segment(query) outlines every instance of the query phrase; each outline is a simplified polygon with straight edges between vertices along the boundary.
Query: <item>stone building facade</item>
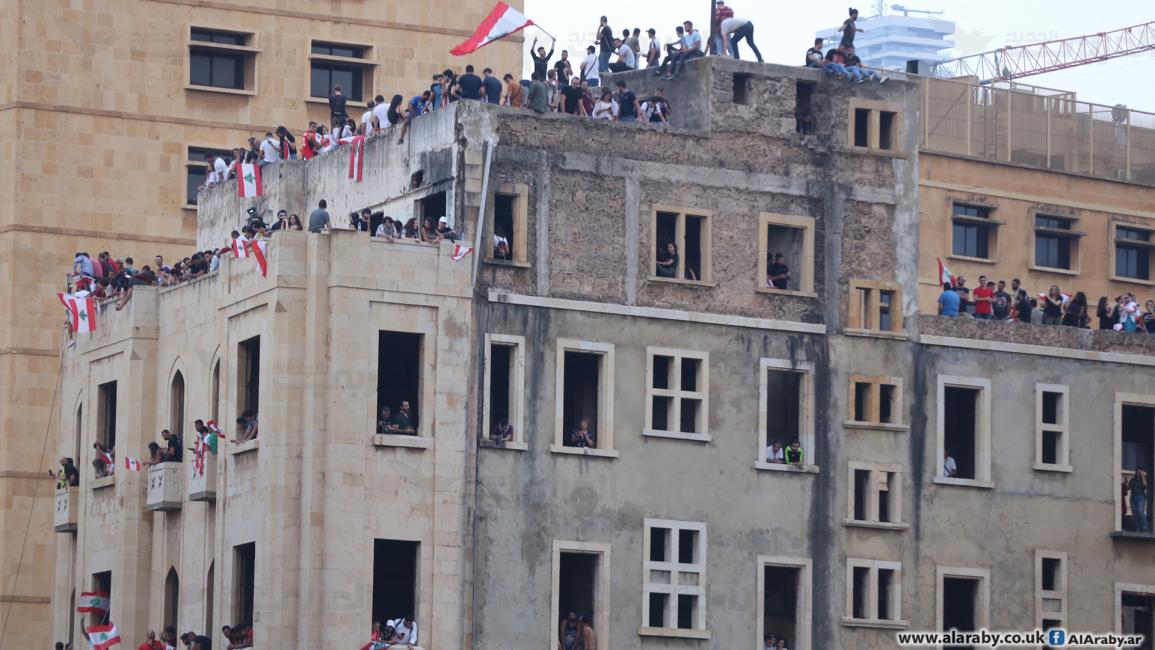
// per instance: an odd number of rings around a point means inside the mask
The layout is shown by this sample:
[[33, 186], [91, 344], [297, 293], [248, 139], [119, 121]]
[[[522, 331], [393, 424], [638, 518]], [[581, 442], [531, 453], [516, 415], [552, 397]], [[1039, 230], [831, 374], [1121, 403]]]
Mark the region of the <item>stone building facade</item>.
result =
[[351, 112], [359, 117], [366, 97], [412, 93], [428, 86], [433, 73], [468, 62], [513, 71], [521, 69], [520, 37], [489, 46], [479, 56], [457, 60], [448, 50], [469, 36], [493, 5], [484, 0], [436, 0], [420, 3], [311, 2], [304, 0], [258, 0], [240, 3], [211, 0], [141, 0], [68, 2], [61, 0], [2, 0], [0, 12], [0, 127], [8, 135], [0, 145], [0, 226], [0, 273], [21, 283], [5, 283], [4, 298], [23, 305], [0, 316], [0, 576], [1, 645], [25, 648], [48, 647], [53, 546], [51, 485], [42, 456], [48, 430], [57, 428], [60, 306], [53, 294], [65, 288], [65, 275], [76, 251], [107, 251], [148, 264], [157, 253], [171, 260], [191, 254], [197, 236], [195, 188], [203, 178], [203, 150], [230, 149], [283, 124], [299, 135], [310, 119], [328, 121], [328, 105], [312, 87], [344, 82]]
[[[1066, 628], [1150, 632], [1155, 595], [1150, 534], [1135, 531], [1119, 488], [1134, 467], [1155, 461], [1155, 395], [1141, 388], [1155, 358], [1150, 341], [1121, 334], [943, 319], [919, 311], [919, 92], [915, 83], [845, 86], [805, 69], [710, 59], [691, 63], [683, 80], [668, 87], [677, 122], [665, 131], [468, 104], [417, 120], [404, 148], [382, 137], [366, 144], [364, 182], [349, 181], [347, 151], [276, 167], [260, 200], [239, 200], [228, 187], [201, 194], [198, 246], [222, 245], [250, 207], [307, 211], [324, 198], [334, 219], [364, 207], [403, 220], [446, 217], [475, 253], [454, 262], [453, 246], [384, 241], [339, 228], [326, 235], [280, 232], [270, 240], [267, 278], [247, 259], [226, 259], [216, 274], [171, 290], [140, 290], [123, 312], [104, 311], [101, 329], [66, 352], [59, 449], [82, 460], [81, 487], [58, 493], [54, 636], [71, 634], [71, 594], [110, 584], [112, 617], [131, 640], [167, 623], [200, 631], [251, 621], [259, 647], [358, 647], [375, 620], [414, 612], [425, 648], [556, 648], [560, 619], [571, 611], [588, 619], [604, 649], [756, 647], [766, 632], [787, 636], [791, 649], [892, 648], [901, 630]], [[138, 456], [161, 428], [183, 428], [187, 443], [195, 418], [232, 422], [245, 408], [260, 413], [258, 441], [224, 445], [201, 474], [193, 462], [93, 480], [90, 446], [115, 425], [117, 456]], [[376, 434], [374, 415], [404, 398], [417, 412], [416, 435]], [[784, 289], [767, 287], [768, 257], [781, 252], [792, 273]], [[774, 442], [800, 443], [796, 464], [772, 463]], [[672, 274], [658, 267], [658, 250], [678, 245]], [[652, 76], [626, 75], [640, 96], [655, 89]], [[494, 235], [509, 240], [509, 256], [495, 255]], [[799, 134], [799, 116], [813, 115], [813, 133]], [[946, 452], [959, 470], [945, 475]]]

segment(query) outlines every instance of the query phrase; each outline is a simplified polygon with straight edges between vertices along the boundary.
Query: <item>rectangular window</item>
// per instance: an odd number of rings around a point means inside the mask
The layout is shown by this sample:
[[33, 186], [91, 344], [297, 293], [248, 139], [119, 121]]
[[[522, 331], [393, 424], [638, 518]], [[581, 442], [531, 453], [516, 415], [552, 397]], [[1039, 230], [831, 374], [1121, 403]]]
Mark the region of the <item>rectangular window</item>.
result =
[[906, 528], [902, 523], [902, 502], [901, 498], [902, 466], [898, 464], [883, 464], [865, 463], [850, 461], [849, 466], [849, 483], [848, 513], [845, 523], [849, 525], [865, 525], [882, 524], [884, 528]]
[[193, 27], [190, 31], [189, 50], [189, 85], [194, 86], [235, 90], [252, 90], [254, 86], [253, 69], [257, 50], [251, 46], [252, 34], [237, 32]]
[[487, 251], [489, 260], [509, 262], [523, 265], [528, 264], [528, 232], [527, 219], [529, 187], [523, 184], [501, 184], [492, 196], [493, 206], [493, 219], [486, 225], [487, 235], [492, 242], [492, 247]]
[[990, 207], [952, 203], [952, 255], [982, 259], [991, 259], [994, 247], [992, 241], [997, 231], [997, 224], [991, 218], [991, 211]]
[[706, 564], [706, 527], [704, 523], [645, 519], [644, 543], [647, 553], [643, 568], [643, 620], [640, 634], [705, 638], [706, 622], [705, 596]]
[[[784, 470], [810, 468], [815, 468], [815, 450], [813, 394], [813, 366], [810, 362], [763, 358], [759, 363], [759, 419], [757, 459], [755, 465], [759, 469]], [[797, 441], [801, 462], [797, 464], [788, 463], [789, 457], [787, 451]]]
[[261, 354], [260, 335], [240, 342], [238, 346], [237, 373], [238, 373], [237, 396], [238, 416], [247, 413], [251, 416], [259, 416], [260, 382]]
[[903, 327], [901, 285], [891, 282], [859, 280], [850, 280], [850, 287], [848, 313], [848, 329], [864, 332], [902, 333]]
[[733, 73], [733, 104], [744, 105], [748, 103], [748, 99], [751, 79], [752, 75], [748, 73]]
[[553, 541], [553, 584], [550, 629], [556, 631], [567, 616], [572, 613], [592, 627], [599, 638], [605, 639], [608, 632], [607, 621], [609, 614], [610, 581], [609, 577], [610, 563], [610, 545], [603, 543], [563, 541]]
[[311, 46], [310, 61], [310, 96], [317, 98], [328, 98], [335, 87], [341, 85], [343, 94], [351, 101], [360, 102], [372, 95], [372, 65], [367, 55], [371, 48], [364, 46], [314, 41]]
[[385, 539], [374, 539], [373, 549], [372, 620], [384, 622], [388, 620], [411, 615], [416, 619], [419, 556], [420, 542]]
[[[1128, 492], [1122, 499], [1122, 507], [1116, 510], [1121, 514], [1121, 531], [1136, 532], [1141, 529], [1133, 509], [1129, 483], [1134, 479], [1137, 467], [1142, 467], [1149, 470], [1155, 462], [1155, 404], [1141, 396], [1128, 396], [1136, 398], [1136, 403], [1123, 403], [1116, 407], [1116, 413], [1121, 412], [1121, 421], [1117, 426], [1121, 451], [1118, 484], [1128, 482]], [[1141, 528], [1148, 533], [1152, 530], [1152, 510], [1148, 496], [1146, 512], [1146, 520]], [[1140, 398], [1148, 402], [1137, 402]], [[1148, 477], [1149, 486], [1151, 481], [1149, 472]]]
[[899, 105], [853, 98], [850, 103], [848, 118], [848, 141], [853, 147], [875, 151], [901, 151], [902, 113], [895, 109]]
[[941, 567], [936, 568], [937, 591], [936, 612], [937, 630], [944, 631], [954, 629], [963, 632], [972, 632], [989, 627], [989, 570], [960, 567]]
[[1078, 239], [1080, 234], [1073, 231], [1074, 218], [1059, 217], [1037, 214], [1035, 218], [1034, 234], [1035, 238], [1035, 267], [1071, 270], [1077, 268]]
[[441, 217], [448, 217], [447, 206], [447, 191], [443, 191], [435, 192], [428, 195], [415, 201], [415, 215], [417, 218], [419, 226], [423, 225], [426, 220], [430, 221], [435, 227]]
[[380, 330], [378, 334], [377, 419], [377, 434], [418, 436], [420, 430], [423, 356], [424, 334], [401, 332]]
[[851, 417], [847, 425], [883, 425], [902, 428], [902, 398], [902, 378], [896, 378], [873, 376], [851, 375], [850, 379], [849, 410]]
[[524, 448], [524, 359], [525, 337], [493, 334], [486, 334], [486, 358], [484, 396], [485, 411], [482, 418], [488, 435], [483, 435], [481, 439], [487, 439], [493, 444], [515, 448]]
[[105, 571], [92, 574], [92, 585], [94, 592], [107, 594], [110, 600], [112, 596], [112, 571]]
[[811, 650], [812, 586], [811, 560], [803, 558], [794, 558], [759, 556], [757, 565], [758, 575], [757, 639], [763, 639], [768, 635], [787, 639], [788, 647], [798, 650]]
[[901, 617], [901, 563], [888, 561], [847, 558], [847, 574], [846, 617], [843, 624], [859, 626], [905, 624]]
[[1126, 583], [1115, 583], [1115, 598], [1117, 605], [1116, 614], [1117, 628], [1122, 635], [1142, 635], [1147, 643], [1145, 647], [1150, 647], [1150, 642], [1155, 636], [1155, 586]]
[[870, 109], [856, 108], [853, 113], [853, 144], [857, 147], [869, 147], [870, 143], [870, 134], [869, 129], [871, 113]]
[[1067, 386], [1044, 384], [1036, 384], [1036, 450], [1035, 469], [1042, 470], [1069, 471], [1071, 468], [1069, 458], [1069, 427], [1068, 423], [1069, 411], [1068, 406], [1069, 390]]
[[655, 251], [651, 267], [652, 279], [666, 279], [705, 283], [711, 281], [710, 230], [710, 217], [708, 213], [697, 212], [691, 215], [680, 209], [657, 208], [654, 213], [653, 227]]
[[990, 380], [959, 377], [939, 376], [937, 395], [938, 446], [939, 458], [936, 481], [990, 488], [990, 464], [991, 454], [990, 431]]
[[559, 338], [557, 345], [556, 369], [555, 432], [552, 450], [556, 452], [612, 456], [618, 455], [613, 449], [613, 387], [614, 345]]
[[710, 440], [708, 429], [708, 354], [704, 353], [660, 348], [647, 348], [648, 378], [646, 392], [647, 416], [646, 427], [643, 435], [679, 438], [706, 442]]
[[898, 121], [897, 113], [892, 111], [884, 111], [879, 111], [879, 139], [878, 148], [884, 150], [891, 150], [895, 149], [895, 140], [897, 136], [896, 132]]
[[1035, 593], [1036, 603], [1036, 625], [1045, 630], [1051, 627], [1064, 627], [1067, 621], [1067, 553], [1040, 549], [1035, 551], [1036, 587]]
[[796, 105], [795, 110], [796, 132], [805, 135], [814, 133], [815, 120], [813, 106], [814, 90], [816, 86], [814, 82], [798, 80], [796, 84]]
[[1147, 281], [1151, 281], [1150, 266], [1151, 251], [1155, 244], [1151, 240], [1151, 231], [1145, 229], [1124, 227], [1118, 224], [1115, 228], [1114, 244], [1115, 248], [1115, 277]]
[[97, 441], [110, 450], [115, 449], [117, 429], [117, 381], [112, 381], [98, 385], [97, 415]]
[[792, 291], [813, 295], [815, 288], [814, 274], [815, 218], [804, 216], [762, 213], [760, 217], [759, 262], [757, 285], [761, 291]]
[[232, 165], [232, 155], [230, 151], [222, 149], [195, 147], [189, 146], [187, 150], [186, 175], [186, 205], [195, 206], [198, 200], [198, 189], [206, 182], [209, 169], [209, 165], [205, 160], [205, 155], [209, 153], [223, 157], [226, 163]]
[[234, 578], [233, 611], [232, 619], [235, 623], [251, 626], [254, 620], [255, 572], [255, 542], [234, 546]]

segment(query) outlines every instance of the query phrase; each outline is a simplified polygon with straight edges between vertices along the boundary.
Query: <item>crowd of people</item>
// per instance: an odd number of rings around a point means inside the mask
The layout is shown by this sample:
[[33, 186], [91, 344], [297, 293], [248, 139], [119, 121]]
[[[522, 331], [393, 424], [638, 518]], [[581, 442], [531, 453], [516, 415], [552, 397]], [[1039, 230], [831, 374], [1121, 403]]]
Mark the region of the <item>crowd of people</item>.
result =
[[378, 621], [373, 622], [370, 641], [360, 650], [381, 650], [387, 648], [398, 648], [402, 647], [413, 648], [418, 642], [418, 627], [412, 615], [408, 614], [398, 618], [388, 620], [384, 626]]
[[1092, 315], [1087, 296], [1081, 290], [1073, 295], [1062, 292], [1058, 285], [1051, 285], [1047, 291], [1034, 295], [1022, 286], [1019, 278], [1012, 278], [1009, 288], [1004, 280], [994, 281], [980, 274], [976, 287], [968, 288], [966, 278], [961, 276], [943, 284], [938, 300], [938, 315], [949, 317], [972, 317], [977, 319], [1005, 321], [1040, 325], [1057, 325], [1088, 329], [1109, 330], [1155, 334], [1155, 300], [1147, 300], [1141, 308], [1134, 294], [1125, 293], [1115, 297], [1113, 301], [1106, 296], [1101, 296]]
[[805, 53], [805, 63], [807, 67], [820, 68], [829, 75], [852, 82], [860, 83], [871, 80], [883, 83], [887, 80], [886, 76], [865, 66], [857, 55], [853, 44], [856, 34], [865, 30], [857, 26], [859, 14], [858, 9], [850, 8], [848, 17], [838, 30], [842, 33], [838, 46], [823, 53], [824, 38], [816, 38], [813, 46]]

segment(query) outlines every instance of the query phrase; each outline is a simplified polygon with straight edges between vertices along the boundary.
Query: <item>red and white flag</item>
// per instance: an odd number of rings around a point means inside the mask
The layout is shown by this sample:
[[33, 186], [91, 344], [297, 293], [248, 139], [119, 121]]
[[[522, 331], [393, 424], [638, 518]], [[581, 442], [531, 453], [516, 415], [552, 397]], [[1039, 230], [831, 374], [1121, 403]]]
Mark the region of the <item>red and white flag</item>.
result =
[[349, 165], [348, 178], [352, 179], [356, 182], [362, 182], [363, 158], [365, 143], [365, 137], [358, 135], [352, 139]]
[[86, 628], [87, 633], [94, 650], [105, 650], [121, 643], [121, 639], [118, 630], [114, 624], [105, 625], [91, 626]]
[[243, 197], [254, 197], [261, 196], [263, 192], [261, 177], [260, 168], [257, 164], [247, 163], [240, 164], [240, 171], [237, 177], [238, 196]]
[[938, 262], [938, 272], [939, 278], [938, 285], [941, 287], [946, 284], [954, 285], [954, 277], [950, 271], [939, 257]]
[[485, 18], [471, 37], [450, 51], [452, 55], [463, 56], [469, 54], [494, 41], [518, 32], [534, 23], [520, 12], [499, 1], [489, 15]]
[[125, 456], [124, 458], [125, 466], [126, 470], [131, 471], [137, 472], [141, 471], [141, 465], [138, 459], [136, 459], [130, 456]]
[[464, 246], [460, 244], [456, 244], [453, 249], [452, 258], [455, 261], [459, 261], [472, 253], [475, 250], [471, 247]]
[[261, 240], [250, 240], [245, 242], [248, 252], [248, 256], [254, 257], [263, 276], [267, 276], [267, 263], [265, 242]]
[[241, 237], [233, 240], [231, 247], [234, 257], [241, 258], [249, 256], [248, 247], [247, 248], [248, 241], [245, 237]]
[[77, 600], [77, 612], [98, 614], [102, 616], [108, 611], [110, 604], [110, 599], [109, 594], [102, 592], [82, 592]]
[[58, 297], [68, 313], [69, 322], [73, 332], [92, 332], [96, 330], [97, 310], [96, 300], [90, 296], [80, 297], [70, 294], [57, 292]]

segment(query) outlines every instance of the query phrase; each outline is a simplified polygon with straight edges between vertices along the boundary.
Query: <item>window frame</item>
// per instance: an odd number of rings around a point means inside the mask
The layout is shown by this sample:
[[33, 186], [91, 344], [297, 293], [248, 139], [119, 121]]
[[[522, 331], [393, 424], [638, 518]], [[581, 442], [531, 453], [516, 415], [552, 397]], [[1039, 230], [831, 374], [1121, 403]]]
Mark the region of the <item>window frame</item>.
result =
[[556, 639], [562, 614], [560, 610], [560, 565], [562, 553], [593, 555], [599, 556], [595, 598], [595, 620], [594, 629], [599, 639], [608, 639], [609, 629], [607, 622], [610, 615], [610, 604], [612, 596], [611, 565], [611, 551], [612, 547], [610, 543], [554, 540], [552, 545], [551, 578], [551, 610], [549, 634], [548, 638], [554, 640], [551, 646], [556, 645]]
[[[940, 374], [936, 380], [936, 447], [934, 483], [938, 484], [993, 489], [996, 485], [992, 478], [991, 425], [991, 380], [987, 378], [966, 377]], [[978, 390], [979, 394], [976, 405], [975, 460], [975, 479], [945, 477], [944, 460], [945, 438], [945, 390], [950, 387]]]
[[[860, 279], [850, 279], [849, 283], [847, 307], [847, 320], [845, 332], [852, 335], [877, 336], [896, 338], [908, 338], [904, 329], [905, 320], [902, 284], [896, 282]], [[890, 306], [891, 327], [887, 330], [881, 329], [881, 303], [880, 296], [884, 291], [894, 294]], [[863, 291], [869, 291], [865, 305], [863, 299]]]
[[[949, 258], [982, 263], [996, 263], [998, 259], [999, 226], [1005, 225], [1004, 221], [999, 220], [994, 217], [998, 210], [997, 206], [975, 201], [969, 201], [952, 197], [947, 200], [951, 231]], [[972, 226], [978, 228], [986, 228], [987, 248], [987, 257], [981, 257], [964, 255], [956, 253], [954, 244], [955, 240], [954, 228], [961, 223], [966, 226]], [[986, 211], [987, 218], [956, 214], [956, 208], [960, 207]]]
[[[1035, 457], [1033, 467], [1036, 471], [1067, 472], [1074, 471], [1070, 459], [1070, 412], [1069, 408], [1070, 394], [1068, 385], [1035, 383]], [[1057, 431], [1061, 435], [1059, 448], [1057, 450], [1057, 463], [1047, 463], [1043, 460], [1044, 436], [1045, 431]], [[1056, 415], [1059, 423], [1046, 425], [1043, 421], [1044, 401], [1044, 393], [1053, 393], [1061, 395]]]
[[[1123, 438], [1122, 434], [1124, 406], [1135, 406], [1145, 408], [1155, 408], [1155, 394], [1145, 394], [1116, 392], [1114, 396], [1113, 417], [1113, 432], [1114, 486], [1119, 487], [1126, 476], [1134, 473], [1123, 469]], [[1144, 534], [1124, 530], [1122, 516], [1123, 497], [1120, 489], [1114, 489], [1114, 523], [1113, 536], [1135, 536], [1150, 537], [1151, 533]]]
[[[847, 109], [847, 131], [846, 146], [853, 151], [858, 152], [889, 156], [903, 157], [907, 154], [901, 138], [904, 132], [905, 116], [901, 104], [851, 97]], [[855, 145], [856, 110], [868, 110], [866, 146]], [[883, 112], [894, 114], [890, 129], [892, 146], [888, 148], [881, 148], [881, 116]]]
[[[703, 522], [684, 521], [646, 518], [644, 524], [642, 551], [643, 559], [642, 594], [642, 614], [638, 632], [639, 636], [651, 636], [705, 640], [711, 638], [706, 616], [707, 552], [707, 525]], [[665, 627], [653, 627], [649, 625], [649, 596], [653, 593], [664, 593], [670, 596], [667, 612], [674, 611], [672, 623], [677, 624], [677, 600], [680, 595], [697, 596], [697, 627], [691, 628]], [[653, 561], [649, 559], [652, 532], [654, 528], [670, 529], [668, 551], [670, 562]], [[697, 562], [683, 563], [679, 561], [679, 533], [684, 530], [697, 531]], [[697, 574], [697, 585], [680, 585], [679, 574]], [[670, 576], [667, 583], [652, 582], [650, 572], [668, 572]]]
[[[478, 433], [481, 446], [525, 451], [529, 448], [524, 430], [525, 422], [525, 359], [526, 341], [525, 336], [485, 333], [483, 376], [482, 430]], [[513, 348], [510, 371], [510, 407], [511, 415], [509, 419], [514, 425], [514, 440], [498, 444], [489, 439], [490, 404], [492, 387], [490, 370], [492, 359], [492, 348], [497, 345]]]
[[[1109, 225], [1109, 249], [1111, 265], [1109, 280], [1155, 287], [1155, 259], [1152, 259], [1152, 254], [1155, 250], [1155, 225], [1149, 226], [1127, 222], [1112, 220]], [[1148, 279], [1119, 275], [1117, 258], [1120, 247], [1145, 250], [1148, 258]], [[1149, 241], [1120, 239], [1118, 233], [1120, 228], [1137, 231], [1147, 232], [1150, 237]]]
[[[756, 451], [755, 469], [784, 472], [800, 472], [812, 474], [818, 474], [821, 468], [814, 463], [816, 448], [814, 395], [815, 395], [815, 367], [814, 362], [775, 358], [760, 358], [759, 363], [759, 392], [758, 447]], [[803, 375], [800, 383], [799, 428], [799, 441], [804, 453], [804, 459], [812, 462], [802, 464], [800, 469], [786, 464], [770, 463], [765, 460], [765, 450], [770, 445], [767, 433], [768, 419], [767, 401], [769, 386], [768, 371], [777, 371], [797, 373]]]
[[[841, 622], [843, 626], [894, 629], [906, 628], [910, 623], [902, 618], [902, 563], [898, 561], [877, 560], [847, 557], [846, 562], [846, 594], [845, 600], [846, 610]], [[878, 570], [891, 570], [895, 574], [888, 598], [894, 618], [882, 619], [877, 618], [878, 594]], [[865, 600], [867, 618], [857, 618], [853, 616], [854, 593], [853, 574], [855, 568], [864, 568], [868, 570]]]
[[195, 210], [199, 207], [197, 202], [188, 203], [189, 173], [194, 168], [205, 170], [203, 179], [207, 180], [207, 175], [211, 171], [209, 165], [203, 161], [203, 157], [206, 152], [211, 152], [227, 159], [232, 163], [232, 150], [214, 146], [186, 145], [186, 160], [184, 164], [186, 193], [184, 207], [185, 209]]
[[[528, 252], [528, 209], [529, 185], [522, 183], [501, 183], [491, 191], [486, 203], [491, 218], [486, 219], [484, 238], [483, 261], [489, 264], [526, 268], [530, 267]], [[493, 257], [493, 239], [496, 228], [496, 199], [498, 195], [513, 196], [513, 230], [510, 250], [512, 259], [507, 261]]]
[[[815, 243], [816, 219], [810, 216], [763, 212], [759, 216], [758, 274], [755, 280], [756, 291], [760, 293], [809, 297], [817, 297], [815, 286]], [[797, 268], [792, 267], [791, 272], [799, 274], [798, 289], [778, 289], [767, 285], [768, 262], [767, 257], [770, 252], [768, 239], [770, 226], [802, 231], [802, 258]]]
[[[665, 438], [707, 443], [712, 440], [709, 430], [709, 352], [659, 347], [646, 347], [645, 399], [645, 421], [642, 433], [643, 437]], [[680, 421], [680, 404], [683, 399], [699, 400], [700, 405], [701, 432], [693, 433], [659, 430], [653, 428], [653, 397], [668, 397], [672, 399], [675, 416]], [[659, 389], [654, 387], [654, 361], [656, 356], [672, 357], [673, 361], [670, 370], [670, 385], [675, 388]], [[700, 365], [698, 391], [682, 391], [681, 386], [683, 363], [686, 359], [697, 360]]]
[[[843, 424], [845, 428], [899, 431], [909, 431], [909, 425], [905, 423], [904, 412], [904, 391], [902, 378], [877, 375], [873, 376], [853, 374], [848, 377], [848, 392], [847, 417]], [[866, 384], [870, 385], [867, 407], [867, 420], [854, 419], [857, 408], [857, 384]], [[882, 385], [894, 387], [890, 411], [894, 422], [887, 423], [881, 421]]]
[[[184, 90], [211, 92], [227, 94], [255, 96], [259, 91], [256, 58], [262, 51], [259, 45], [258, 33], [239, 31], [233, 28], [208, 25], [189, 25], [186, 30], [186, 45], [183, 50], [184, 54]], [[241, 88], [196, 84], [192, 82], [192, 57], [194, 50], [239, 57], [241, 61], [243, 78]], [[242, 36], [245, 40], [245, 45], [235, 45], [208, 41], [194, 40], [191, 35], [195, 31], [201, 31]]]
[[[1087, 234], [1076, 229], [1080, 218], [1076, 215], [1056, 214], [1035, 209], [1028, 212], [1031, 236], [1030, 249], [1030, 263], [1028, 267], [1031, 270], [1070, 275], [1079, 275], [1081, 271], [1081, 248], [1080, 239]], [[1039, 235], [1064, 238], [1068, 241], [1068, 258], [1069, 268], [1064, 268], [1057, 266], [1048, 266], [1039, 263], [1037, 246]], [[1054, 229], [1037, 226], [1037, 218], [1045, 218], [1065, 221], [1070, 225], [1070, 229]]]
[[416, 326], [402, 316], [393, 324], [384, 324], [378, 320], [374, 320], [375, 325], [371, 329], [373, 338], [370, 348], [372, 352], [371, 374], [377, 378], [382, 370], [375, 364], [380, 354], [380, 338], [382, 333], [391, 333], [420, 336], [421, 344], [419, 356], [417, 392], [419, 396], [415, 434], [377, 434], [375, 424], [379, 414], [376, 399], [368, 400], [366, 428], [371, 434], [372, 444], [376, 447], [402, 447], [416, 449], [427, 449], [432, 447], [434, 436], [433, 416], [426, 413], [435, 411], [435, 392], [437, 364], [431, 360], [436, 359], [436, 336], [428, 334], [437, 330], [432, 319], [423, 314], [416, 319]]
[[[654, 282], [710, 287], [714, 286], [712, 268], [712, 229], [715, 211], [682, 206], [674, 206], [663, 204], [652, 204], [651, 209], [651, 220], [650, 229], [651, 239], [647, 254], [649, 273], [648, 280]], [[659, 213], [676, 214], [675, 242], [678, 247], [678, 265], [675, 278], [658, 277], [657, 269], [658, 218]], [[701, 274], [698, 280], [685, 279], [685, 225], [687, 216], [702, 218], [704, 225], [699, 253]]]
[[1155, 585], [1149, 585], [1134, 583], [1120, 582], [1116, 581], [1114, 584], [1114, 619], [1115, 623], [1114, 628], [1116, 634], [1122, 634], [1123, 611], [1122, 598], [1124, 594], [1129, 594], [1139, 596], [1155, 597]]
[[770, 567], [777, 567], [800, 570], [800, 583], [796, 597], [795, 630], [795, 639], [789, 640], [795, 650], [812, 650], [813, 602], [813, 564], [810, 558], [758, 555], [756, 566], [757, 575], [756, 632], [756, 643], [763, 643], [766, 630], [763, 612], [765, 607], [765, 568]]
[[[305, 76], [303, 94], [307, 102], [328, 105], [328, 92], [323, 97], [312, 95], [312, 78], [314, 65], [322, 65], [334, 67], [360, 68], [361, 78], [360, 99], [354, 99], [348, 92], [344, 93], [347, 98], [347, 106], [364, 107], [375, 95], [376, 83], [376, 73], [379, 63], [376, 59], [376, 47], [370, 44], [339, 42], [331, 40], [311, 38], [305, 53], [305, 68], [308, 72]], [[318, 47], [344, 47], [362, 50], [362, 57], [349, 57], [337, 55], [315, 53], [313, 48]], [[351, 116], [360, 124], [359, 116]]]
[[936, 589], [935, 629], [943, 632], [943, 621], [945, 613], [944, 592], [945, 578], [951, 578], [971, 580], [979, 582], [976, 592], [975, 615], [975, 625], [976, 631], [990, 629], [990, 569], [967, 567], [936, 566]]
[[[556, 342], [555, 383], [554, 389], [555, 407], [554, 435], [550, 449], [551, 453], [582, 455], [594, 457], [617, 458], [620, 454], [614, 446], [614, 362], [615, 346], [611, 343], [589, 341], [567, 338], [558, 338]], [[564, 415], [565, 355], [566, 351], [597, 354], [603, 356], [599, 368], [598, 422], [596, 432], [600, 447], [594, 448], [569, 447], [564, 445], [565, 429]]]
[[[903, 521], [903, 466], [899, 464], [876, 463], [857, 461], [848, 461], [847, 515], [843, 522], [843, 526], [874, 528], [888, 530], [904, 530], [909, 528], [909, 523]], [[855, 473], [859, 470], [870, 471], [870, 493], [866, 501], [867, 506], [866, 519], [856, 519], [854, 509], [856, 497], [856, 486]], [[876, 480], [879, 473], [888, 476], [893, 475], [892, 489], [888, 490], [889, 511], [892, 521], [880, 521], [878, 511], [878, 492]]]
[[[1046, 630], [1042, 623], [1046, 620], [1057, 621], [1060, 627], [1066, 627], [1068, 616], [1068, 556], [1066, 552], [1044, 549], [1036, 549], [1034, 554], [1035, 564], [1035, 600], [1036, 628]], [[1058, 580], [1061, 588], [1053, 590], [1044, 590], [1043, 585], [1044, 572], [1043, 568], [1045, 559], [1058, 560], [1060, 568]], [[1050, 612], [1045, 610], [1044, 606], [1045, 600], [1057, 600], [1060, 604], [1060, 612]]]

